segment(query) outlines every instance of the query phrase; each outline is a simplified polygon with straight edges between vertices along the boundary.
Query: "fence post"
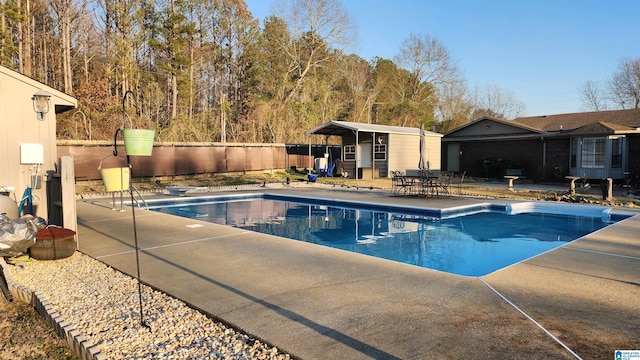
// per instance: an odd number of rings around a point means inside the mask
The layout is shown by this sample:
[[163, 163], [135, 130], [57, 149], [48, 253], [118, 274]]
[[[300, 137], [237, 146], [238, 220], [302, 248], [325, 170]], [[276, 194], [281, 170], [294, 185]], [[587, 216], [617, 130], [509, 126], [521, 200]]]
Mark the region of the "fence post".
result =
[[600, 186], [602, 194], [602, 200], [610, 202], [613, 200], [612, 188], [613, 182], [612, 178], [601, 179]]
[[[63, 156], [60, 158], [61, 166], [60, 168], [61, 174], [62, 210], [63, 226], [68, 229], [73, 230], [76, 234], [76, 240], [78, 242], [77, 231], [77, 212], [76, 208], [75, 177], [74, 160], [72, 156]], [[79, 246], [77, 242], [75, 246]]]

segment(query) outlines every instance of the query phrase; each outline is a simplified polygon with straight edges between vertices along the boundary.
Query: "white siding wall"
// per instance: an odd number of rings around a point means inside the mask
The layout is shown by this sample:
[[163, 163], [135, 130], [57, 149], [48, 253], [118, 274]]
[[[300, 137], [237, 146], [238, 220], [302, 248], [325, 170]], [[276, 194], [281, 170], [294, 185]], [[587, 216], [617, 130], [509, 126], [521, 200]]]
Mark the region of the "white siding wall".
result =
[[[419, 136], [411, 135], [389, 134], [389, 170], [392, 171], [396, 170], [405, 172], [408, 169], [418, 169], [419, 159]], [[429, 163], [430, 169], [435, 170], [439, 170], [441, 165], [441, 138], [436, 136], [425, 136], [425, 144], [427, 149], [424, 154]]]
[[[35, 143], [42, 144], [44, 149], [44, 163], [40, 167], [40, 173], [43, 177], [42, 187], [38, 190], [33, 190], [34, 198], [34, 205], [37, 205], [36, 216], [47, 218], [45, 171], [54, 169], [57, 162], [56, 137], [56, 125], [55, 104], [62, 104], [68, 106], [76, 106], [75, 99], [67, 96], [6, 68], [0, 68], [0, 186], [15, 186], [15, 198], [19, 202], [25, 189], [31, 186], [31, 175], [35, 173], [36, 167], [29, 165], [20, 165], [20, 143]], [[37, 120], [36, 114], [33, 109], [32, 97], [41, 87], [52, 94], [50, 109], [44, 121]], [[60, 94], [64, 99], [55, 95]]]

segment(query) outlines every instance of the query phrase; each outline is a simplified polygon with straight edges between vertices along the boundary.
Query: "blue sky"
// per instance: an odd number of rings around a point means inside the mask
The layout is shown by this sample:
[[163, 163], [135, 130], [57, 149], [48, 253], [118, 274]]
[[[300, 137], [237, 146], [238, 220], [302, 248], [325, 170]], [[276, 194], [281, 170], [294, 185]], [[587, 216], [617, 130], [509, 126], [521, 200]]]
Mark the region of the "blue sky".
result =
[[[580, 98], [579, 90], [586, 80], [606, 82], [616, 70], [622, 58], [640, 58], [640, 0], [373, 0], [372, 0], [341, 0], [358, 29], [358, 45], [350, 51], [369, 61], [376, 56], [392, 59], [399, 51], [401, 44], [411, 33], [435, 37], [448, 49], [452, 58], [471, 88], [493, 86], [512, 92], [517, 99], [525, 103], [527, 116], [544, 115], [587, 111]], [[245, 0], [254, 17], [264, 19], [271, 11], [273, 0]]]

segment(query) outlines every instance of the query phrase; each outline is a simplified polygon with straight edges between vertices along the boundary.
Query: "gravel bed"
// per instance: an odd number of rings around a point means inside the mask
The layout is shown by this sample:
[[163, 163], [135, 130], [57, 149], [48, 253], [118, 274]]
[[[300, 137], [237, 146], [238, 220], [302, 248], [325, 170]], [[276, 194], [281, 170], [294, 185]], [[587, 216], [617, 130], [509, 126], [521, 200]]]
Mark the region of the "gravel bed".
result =
[[32, 260], [26, 263], [9, 267], [13, 280], [17, 283], [42, 292], [67, 322], [75, 325], [77, 330], [95, 344], [108, 359], [290, 359], [290, 356], [249, 336], [211, 319], [180, 301], [146, 286], [142, 287], [145, 324], [150, 326], [151, 330], [141, 326], [139, 308], [138, 285], [136, 279], [121, 273], [81, 253], [77, 252], [69, 258], [52, 261]]

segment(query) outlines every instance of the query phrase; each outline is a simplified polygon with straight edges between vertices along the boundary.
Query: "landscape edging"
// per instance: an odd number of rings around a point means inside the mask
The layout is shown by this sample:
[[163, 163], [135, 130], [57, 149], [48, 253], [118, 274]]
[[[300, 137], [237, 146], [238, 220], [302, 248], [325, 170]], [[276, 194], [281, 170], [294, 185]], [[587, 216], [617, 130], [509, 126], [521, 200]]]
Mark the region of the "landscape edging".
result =
[[68, 347], [82, 360], [107, 360], [106, 355], [96, 346], [76, 329], [74, 325], [68, 323], [53, 307], [46, 296], [38, 291], [34, 291], [27, 287], [14, 282], [9, 271], [8, 266], [4, 259], [0, 257], [0, 262], [9, 290], [14, 297], [32, 306], [56, 332], [60, 337], [66, 341]]

